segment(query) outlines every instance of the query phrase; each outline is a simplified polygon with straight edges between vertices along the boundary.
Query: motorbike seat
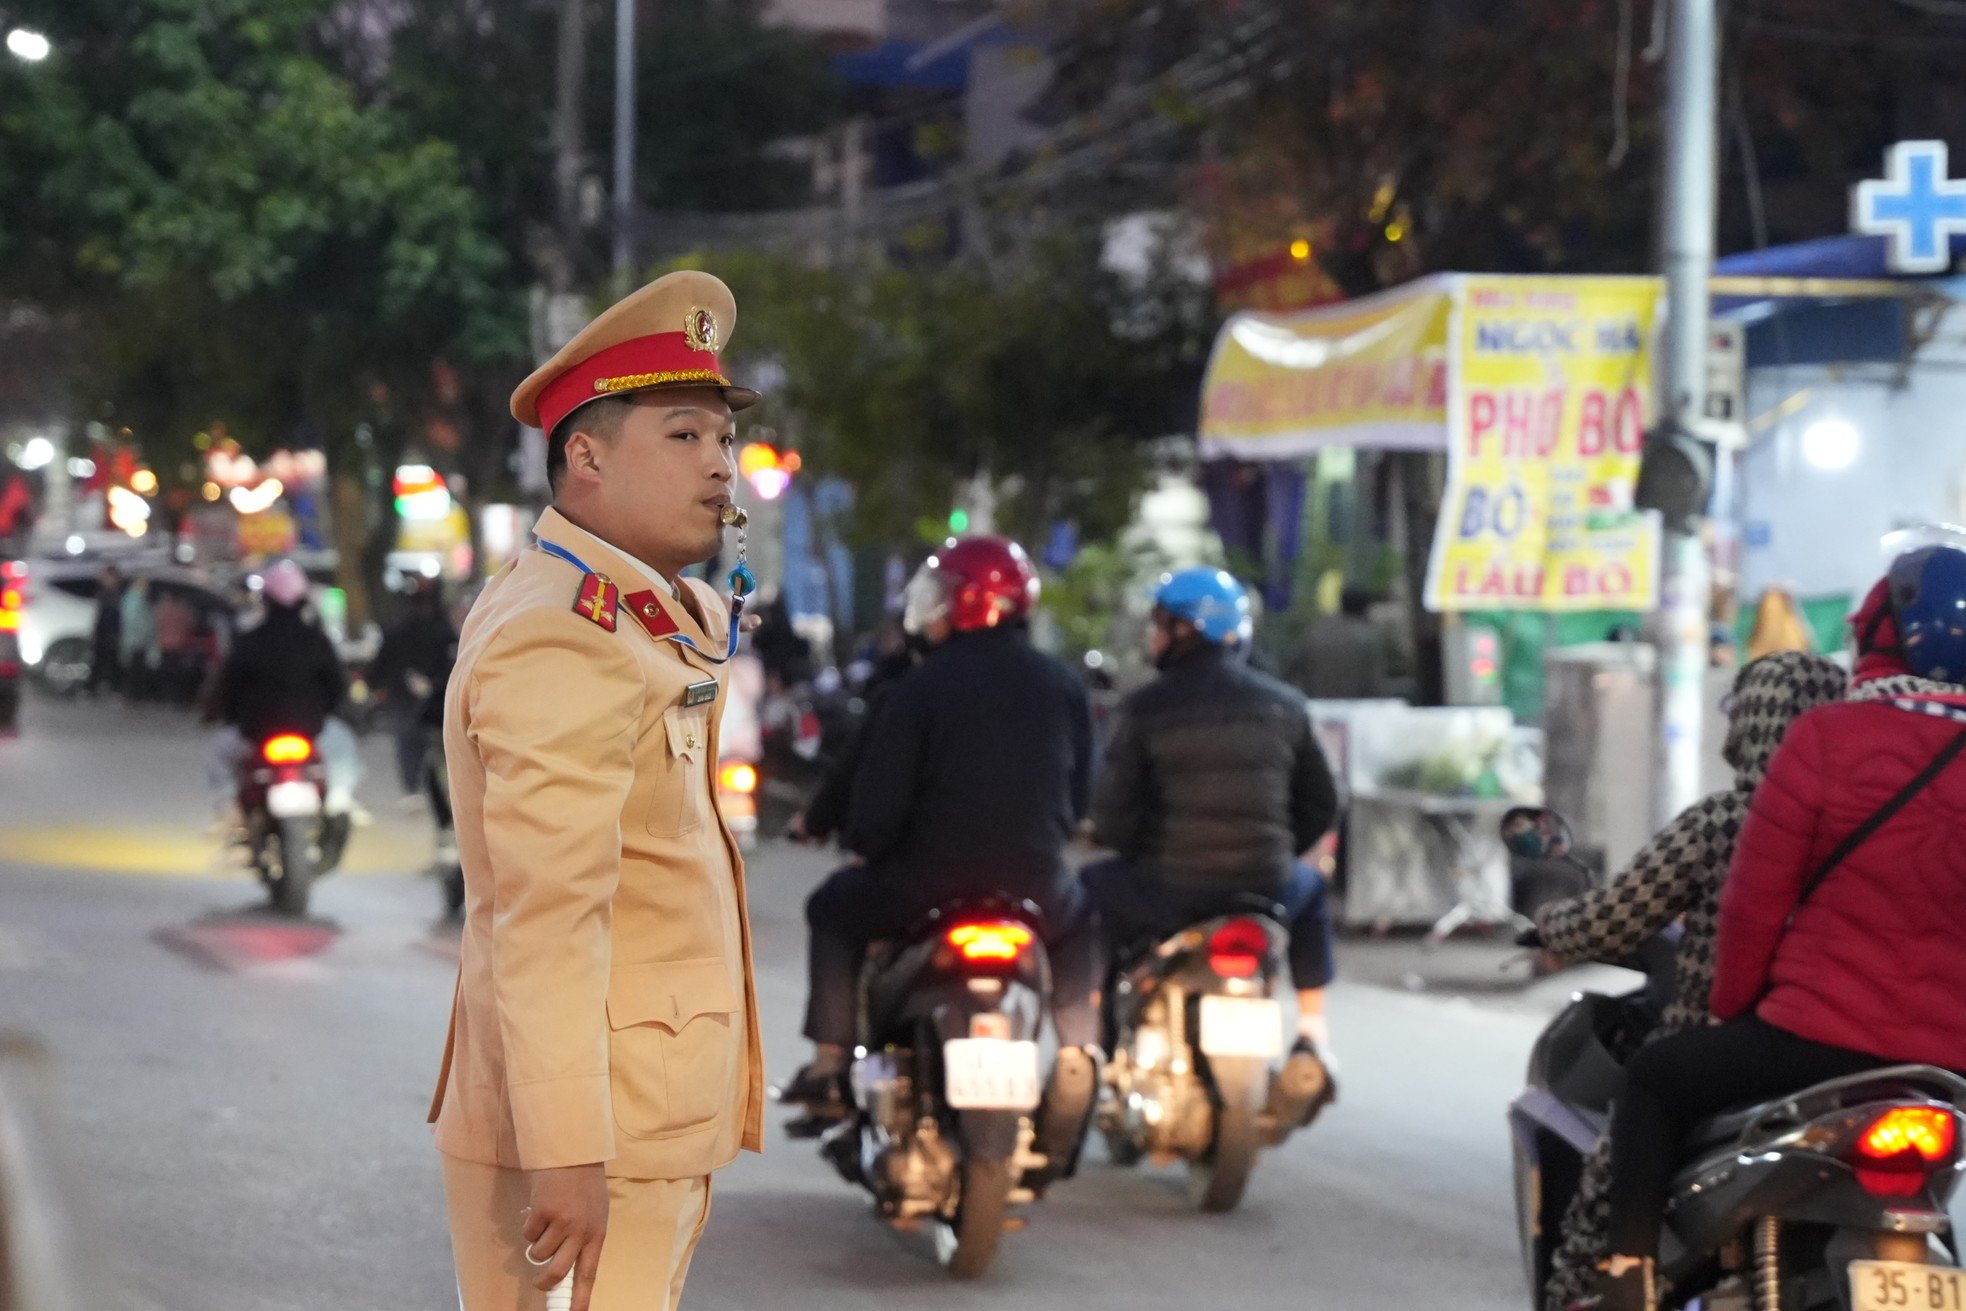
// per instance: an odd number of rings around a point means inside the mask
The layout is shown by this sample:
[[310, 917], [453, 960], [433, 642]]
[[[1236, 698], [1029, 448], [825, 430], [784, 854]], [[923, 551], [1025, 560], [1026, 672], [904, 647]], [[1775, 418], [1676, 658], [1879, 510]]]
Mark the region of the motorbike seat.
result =
[[1739, 1141], [1763, 1119], [1773, 1127], [1800, 1124], [1843, 1107], [1869, 1101], [1911, 1097], [1929, 1098], [1966, 1106], [1966, 1079], [1932, 1066], [1900, 1065], [1824, 1081], [1782, 1096], [1731, 1109], [1694, 1126], [1684, 1142], [1688, 1153], [1716, 1149]]
[[1775, 1103], [1761, 1102], [1737, 1108], [1697, 1123], [1689, 1133], [1685, 1141], [1685, 1147], [1689, 1153], [1720, 1147], [1739, 1140], [1748, 1128]]
[[1237, 892], [1228, 897], [1224, 904], [1224, 913], [1242, 913], [1262, 916], [1286, 924], [1288, 918], [1282, 905], [1272, 895], [1256, 892]]

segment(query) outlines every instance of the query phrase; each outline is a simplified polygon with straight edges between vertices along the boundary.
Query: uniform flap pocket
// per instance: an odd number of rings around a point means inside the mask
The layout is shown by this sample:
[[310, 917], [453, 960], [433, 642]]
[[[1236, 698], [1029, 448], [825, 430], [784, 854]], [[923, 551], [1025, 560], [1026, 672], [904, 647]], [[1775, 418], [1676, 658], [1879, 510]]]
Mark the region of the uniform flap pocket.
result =
[[653, 1022], [675, 1033], [697, 1016], [736, 1013], [742, 1005], [729, 974], [729, 967], [721, 957], [698, 959], [617, 967], [611, 974], [606, 1004], [610, 1028], [619, 1029]]
[[675, 707], [665, 712], [664, 720], [671, 756], [699, 760], [708, 744], [711, 705], [706, 704], [694, 707]]

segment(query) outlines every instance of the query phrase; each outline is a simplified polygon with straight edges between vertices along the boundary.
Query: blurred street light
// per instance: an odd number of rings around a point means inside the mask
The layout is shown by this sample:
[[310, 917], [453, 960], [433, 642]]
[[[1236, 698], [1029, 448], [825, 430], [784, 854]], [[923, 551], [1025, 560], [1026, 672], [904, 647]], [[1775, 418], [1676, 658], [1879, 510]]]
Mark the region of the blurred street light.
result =
[[142, 537], [146, 531], [151, 514], [151, 506], [142, 496], [122, 486], [111, 486], [106, 493], [108, 519], [111, 524], [131, 537]]
[[18, 461], [19, 467], [27, 472], [46, 467], [55, 457], [55, 447], [47, 437], [35, 437], [28, 441], [23, 449]]
[[797, 452], [779, 453], [770, 443], [754, 442], [741, 449], [739, 456], [739, 470], [759, 498], [766, 501], [774, 501], [785, 493], [800, 465]]
[[40, 62], [49, 56], [52, 48], [48, 38], [36, 31], [25, 28], [14, 28], [7, 35], [6, 42], [9, 52], [26, 62]]
[[1861, 446], [1861, 436], [1856, 427], [1846, 419], [1838, 417], [1824, 417], [1813, 422], [1802, 432], [1802, 452], [1811, 465], [1823, 471], [1832, 472], [1846, 469], [1857, 460]]
[[254, 488], [232, 487], [229, 499], [234, 509], [243, 515], [254, 515], [271, 509], [284, 493], [284, 485], [277, 479], [270, 479]]

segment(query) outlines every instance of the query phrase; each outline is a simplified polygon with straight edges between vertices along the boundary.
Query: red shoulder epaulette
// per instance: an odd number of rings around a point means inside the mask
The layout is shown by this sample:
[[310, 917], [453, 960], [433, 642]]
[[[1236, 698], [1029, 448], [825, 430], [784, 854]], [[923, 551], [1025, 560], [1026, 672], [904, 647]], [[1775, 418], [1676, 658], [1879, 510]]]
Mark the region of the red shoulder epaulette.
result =
[[617, 629], [617, 610], [621, 595], [619, 587], [602, 574], [589, 572], [583, 576], [579, 593], [573, 607], [576, 612], [611, 633]]

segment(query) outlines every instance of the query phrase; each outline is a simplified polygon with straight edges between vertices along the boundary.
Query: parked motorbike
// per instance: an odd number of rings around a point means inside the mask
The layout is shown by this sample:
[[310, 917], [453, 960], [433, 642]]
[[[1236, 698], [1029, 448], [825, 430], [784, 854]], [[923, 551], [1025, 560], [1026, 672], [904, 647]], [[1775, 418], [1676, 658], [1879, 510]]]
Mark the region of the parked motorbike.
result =
[[285, 733], [268, 737], [240, 762], [237, 800], [243, 820], [243, 843], [253, 869], [270, 891], [273, 910], [296, 917], [306, 914], [312, 884], [338, 867], [350, 830], [350, 816], [325, 813], [325, 769], [319, 760], [315, 741], [305, 735]]
[[[1660, 1269], [1673, 1294], [1668, 1306], [1706, 1311], [1932, 1311], [1966, 1305], [1966, 1283], [1947, 1210], [1960, 1174], [1958, 1142], [1966, 1080], [1935, 1067], [1908, 1064], [1828, 1081], [1762, 1104], [1737, 1108], [1701, 1124], [1687, 1138], [1666, 1215]], [[1646, 986], [1621, 996], [1582, 993], [1547, 1026], [1531, 1053], [1526, 1089], [1509, 1108], [1520, 1241], [1536, 1311], [1561, 1237], [1561, 1223], [1588, 1157], [1605, 1128], [1622, 1063], [1638, 1048], [1672, 991], [1675, 943], [1660, 937], [1623, 964], [1646, 972]], [[1572, 849], [1569, 826], [1552, 811], [1523, 808], [1503, 819], [1503, 840], [1518, 854], [1564, 860]]]
[[1227, 1212], [1238, 1206], [1261, 1148], [1276, 1146], [1311, 1119], [1330, 1089], [1327, 1074], [1314, 1062], [1284, 1062], [1286, 1013], [1279, 995], [1288, 991], [1287, 935], [1281, 908], [1261, 896], [1249, 896], [1238, 912], [1203, 921], [1137, 951], [1119, 969], [1109, 994], [1109, 1032], [1114, 1035], [1112, 1058], [1106, 1067], [1097, 1121], [1112, 1160], [1118, 1164], [1186, 1162], [1189, 1198], [1204, 1212]]
[[847, 1180], [870, 1190], [878, 1216], [901, 1233], [930, 1228], [937, 1258], [953, 1277], [975, 1277], [993, 1262], [1002, 1234], [1022, 1224], [1014, 1210], [1032, 1201], [1057, 1168], [1038, 1148], [1040, 1104], [1064, 1123], [1080, 1129], [1090, 1108], [1093, 1082], [1088, 1068], [1074, 1107], [1069, 1094], [1042, 1088], [1039, 1034], [1050, 1003], [1049, 964], [1041, 941], [1039, 911], [1029, 903], [995, 899], [941, 907], [902, 939], [876, 947], [861, 980], [861, 1042], [850, 1074], [851, 1114], [822, 1137], [822, 1152]]

